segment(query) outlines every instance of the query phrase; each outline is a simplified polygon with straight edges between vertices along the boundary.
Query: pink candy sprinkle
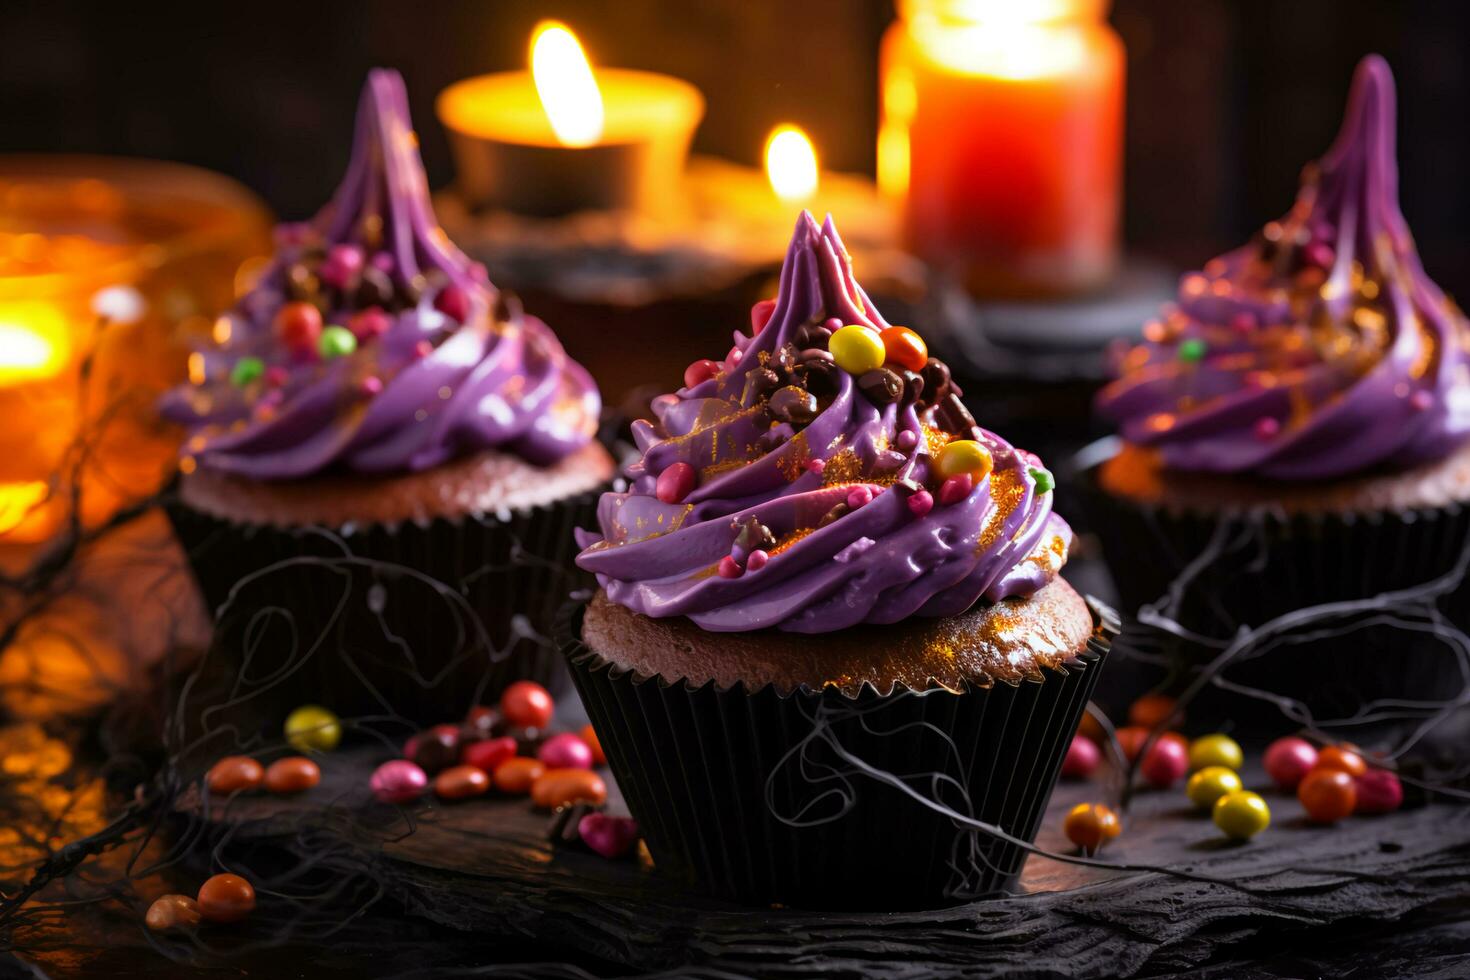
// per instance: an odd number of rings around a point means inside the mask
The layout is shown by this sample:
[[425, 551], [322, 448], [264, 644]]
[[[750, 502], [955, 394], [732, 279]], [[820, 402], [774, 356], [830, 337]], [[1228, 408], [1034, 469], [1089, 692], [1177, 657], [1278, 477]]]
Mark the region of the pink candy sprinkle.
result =
[[825, 468], [825, 460], [817, 458], [809, 461], [807, 465], [807, 470], [812, 473], [821, 475]]
[[667, 504], [681, 503], [695, 487], [697, 475], [691, 464], [680, 461], [672, 464], [661, 472], [656, 481], [655, 494], [660, 501]]
[[757, 549], [749, 554], [746, 563], [746, 571], [750, 572], [754, 572], [758, 571], [766, 565], [769, 559], [769, 554], [765, 550]]
[[379, 251], [372, 256], [369, 263], [375, 268], [385, 273], [392, 273], [396, 266], [395, 259], [391, 253], [384, 251]]
[[1409, 400], [1410, 406], [1416, 411], [1422, 412], [1428, 410], [1433, 404], [1433, 396], [1428, 390], [1420, 389], [1413, 392]]
[[732, 346], [725, 359], [725, 364], [732, 367], [739, 364], [743, 356], [743, 351], [737, 346]]
[[537, 758], [551, 769], [593, 769], [593, 755], [589, 746], [576, 734], [569, 732], [563, 732], [549, 738], [537, 751]]
[[267, 385], [271, 387], [281, 387], [289, 380], [289, 372], [283, 367], [278, 365], [267, 368], [264, 374], [264, 380]]
[[907, 505], [912, 514], [916, 517], [922, 518], [932, 511], [935, 502], [929, 491], [920, 489], [907, 498]]
[[434, 301], [434, 307], [450, 318], [462, 324], [468, 321], [470, 312], [470, 301], [468, 293], [461, 287], [454, 283], [450, 283], [440, 290]]
[[363, 252], [356, 245], [340, 244], [331, 247], [319, 270], [320, 278], [329, 285], [342, 289], [346, 289], [361, 272], [364, 262]]
[[1235, 314], [1231, 321], [1231, 327], [1235, 332], [1243, 334], [1249, 334], [1255, 329], [1257, 322], [1255, 315], [1248, 312], [1243, 312]]
[[1303, 249], [1303, 256], [1308, 263], [1326, 270], [1332, 266], [1335, 258], [1335, 253], [1332, 247], [1323, 241], [1312, 241]]
[[366, 342], [382, 335], [391, 326], [391, 320], [385, 311], [375, 305], [364, 309], [352, 315], [349, 319], [347, 325], [359, 342]]
[[381, 379], [375, 375], [368, 375], [361, 380], [360, 385], [360, 389], [364, 394], [371, 395], [376, 395], [380, 393], [384, 387]]
[[941, 486], [939, 494], [939, 502], [947, 506], [963, 500], [968, 497], [973, 488], [973, 480], [970, 474], [964, 473], [946, 479]]
[[370, 779], [370, 787], [375, 797], [381, 802], [393, 804], [403, 804], [411, 802], [423, 795], [428, 785], [428, 779], [423, 769], [409, 760], [395, 759], [384, 763], [375, 770]]
[[738, 578], [743, 574], [743, 570], [735, 560], [733, 556], [727, 555], [720, 562], [718, 566], [718, 573], [720, 577], [728, 579]]
[[846, 503], [850, 509], [855, 510], [860, 508], [870, 503], [873, 498], [872, 490], [865, 486], [857, 486], [850, 490], [846, 499]]
[[428, 341], [419, 341], [414, 348], [414, 352], [417, 357], [422, 358], [429, 356], [434, 350], [433, 345]]
[[751, 309], [751, 321], [753, 333], [759, 334], [769, 321], [774, 311], [776, 304], [776, 299], [768, 299], [757, 302]]
[[1280, 422], [1275, 418], [1267, 416], [1258, 419], [1254, 426], [1254, 433], [1257, 439], [1268, 440], [1276, 436], [1280, 431]]
[[719, 365], [711, 359], [702, 359], [692, 362], [686, 369], [683, 377], [686, 388], [692, 388], [715, 376], [719, 370]]
[[897, 434], [896, 445], [901, 452], [910, 452], [918, 445], [918, 434], [912, 430], [906, 429]]

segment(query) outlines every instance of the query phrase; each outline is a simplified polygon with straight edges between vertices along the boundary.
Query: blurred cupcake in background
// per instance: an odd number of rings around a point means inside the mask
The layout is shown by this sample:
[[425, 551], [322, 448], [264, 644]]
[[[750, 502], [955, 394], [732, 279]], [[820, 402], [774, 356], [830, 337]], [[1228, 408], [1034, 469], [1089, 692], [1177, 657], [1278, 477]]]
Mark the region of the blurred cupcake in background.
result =
[[[1171, 613], [1192, 630], [1227, 639], [1239, 624], [1257, 626], [1294, 609], [1418, 586], [1454, 571], [1470, 533], [1470, 381], [1466, 316], [1425, 274], [1399, 204], [1393, 78], [1384, 60], [1370, 55], [1357, 68], [1342, 129], [1326, 156], [1305, 170], [1296, 203], [1286, 216], [1265, 226], [1252, 242], [1183, 277], [1177, 302], [1145, 327], [1143, 342], [1121, 354], [1116, 379], [1100, 393], [1097, 408], [1120, 427], [1121, 444], [1087, 474], [1094, 517], [1127, 612], [1160, 598], [1188, 567], [1195, 578]], [[1446, 647], [1411, 643], [1417, 634], [1379, 632], [1377, 641], [1358, 635], [1335, 643], [1289, 646], [1231, 674], [1283, 693], [1302, 693], [1324, 710], [1349, 710], [1374, 696], [1452, 697], [1464, 683], [1456, 657]], [[1462, 588], [1444, 606], [1467, 620]]]
[[[583, 702], [658, 868], [711, 893], [748, 902], [879, 909], [943, 905], [1004, 889], [1018, 874], [1108, 646], [1106, 617], [1059, 577], [1072, 537], [1052, 508], [1051, 475], [1039, 459], [975, 424], [942, 362], [929, 357], [919, 332], [886, 323], [855, 279], [837, 230], [803, 213], [788, 249], [776, 299], [755, 306], [752, 328], [723, 359], [690, 364], [682, 389], [654, 400], [654, 419], [632, 426], [642, 457], [629, 467], [630, 489], [602, 496], [596, 532], [582, 532], [580, 563], [602, 586], [589, 604], [569, 609], [559, 631]], [[981, 822], [999, 834], [955, 821], [953, 814]]]
[[527, 314], [449, 241], [435, 221], [400, 75], [381, 69], [370, 73], [360, 104], [351, 163], [333, 199], [312, 221], [279, 228], [277, 252], [251, 291], [215, 324], [214, 345], [192, 357], [191, 382], [168, 395], [163, 415], [187, 427], [178, 492], [169, 512], [209, 605], [221, 615], [221, 644], [245, 646], [226, 626], [248, 622], [277, 631], [267, 643], [252, 634], [244, 674], [260, 689], [280, 687], [346, 712], [397, 712], [423, 720], [443, 719], [519, 677], [549, 682], [561, 668], [539, 636], [571, 588], [572, 526], [585, 522], [614, 469], [608, 453], [595, 440], [601, 403], [596, 386], [543, 322]]

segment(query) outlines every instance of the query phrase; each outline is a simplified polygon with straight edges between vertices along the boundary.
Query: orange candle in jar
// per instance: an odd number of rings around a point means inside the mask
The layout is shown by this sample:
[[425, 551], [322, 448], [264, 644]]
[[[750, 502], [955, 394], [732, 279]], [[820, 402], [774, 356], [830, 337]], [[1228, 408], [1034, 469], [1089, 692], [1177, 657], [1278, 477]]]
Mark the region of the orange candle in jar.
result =
[[1073, 293], [1105, 285], [1117, 263], [1120, 200], [1124, 72], [1122, 44], [1105, 22], [1106, 0], [899, 0], [901, 19], [890, 28], [882, 46], [882, 117], [878, 147], [879, 186], [902, 202], [905, 243], [910, 250], [982, 296], [1031, 296]]

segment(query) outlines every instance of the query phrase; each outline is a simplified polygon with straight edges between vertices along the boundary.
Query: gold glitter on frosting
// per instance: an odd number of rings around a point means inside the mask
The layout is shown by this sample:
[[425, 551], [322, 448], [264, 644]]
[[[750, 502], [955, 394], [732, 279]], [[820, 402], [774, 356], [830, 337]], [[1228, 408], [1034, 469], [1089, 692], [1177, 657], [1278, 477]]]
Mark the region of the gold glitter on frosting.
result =
[[1013, 471], [1008, 469], [991, 473], [989, 480], [990, 494], [996, 509], [987, 523], [977, 542], [976, 551], [977, 556], [990, 548], [998, 538], [1005, 522], [1024, 499], [1027, 489], [1026, 483]]

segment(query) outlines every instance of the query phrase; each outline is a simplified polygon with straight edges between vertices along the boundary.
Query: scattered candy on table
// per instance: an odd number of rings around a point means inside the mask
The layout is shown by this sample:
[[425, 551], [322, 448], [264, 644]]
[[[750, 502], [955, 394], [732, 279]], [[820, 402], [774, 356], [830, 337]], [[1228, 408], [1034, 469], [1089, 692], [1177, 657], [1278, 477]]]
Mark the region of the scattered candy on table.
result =
[[431, 775], [455, 764], [459, 760], [460, 746], [460, 727], [452, 724], [439, 724], [412, 736], [405, 745], [403, 756]]
[[550, 769], [591, 769], [594, 764], [593, 754], [590, 748], [578, 735], [569, 732], [565, 732], [550, 737], [538, 750], [536, 757]]
[[1246, 840], [1266, 829], [1270, 822], [1270, 810], [1265, 800], [1258, 793], [1238, 788], [1221, 796], [1213, 805], [1212, 816], [1215, 825], [1231, 839]]
[[1101, 753], [1095, 742], [1081, 735], [1076, 735], [1072, 739], [1062, 765], [1062, 776], [1070, 778], [1088, 778], [1096, 771], [1101, 759]]
[[1303, 778], [1297, 789], [1298, 798], [1311, 820], [1320, 823], [1333, 823], [1352, 814], [1356, 806], [1357, 798], [1354, 778], [1343, 770], [1318, 768], [1312, 770]]
[[148, 929], [161, 932], [195, 926], [202, 920], [198, 904], [194, 898], [180, 894], [167, 894], [156, 899], [149, 907], [145, 915], [145, 924]]
[[370, 779], [370, 787], [375, 797], [381, 802], [391, 804], [406, 804], [419, 799], [427, 789], [429, 782], [427, 774], [417, 765], [405, 759], [395, 759], [384, 763], [375, 770]]
[[491, 779], [482, 769], [469, 765], [457, 765], [444, 769], [435, 778], [433, 784], [434, 793], [438, 798], [448, 801], [458, 801], [482, 795], [488, 792], [491, 787]]
[[1232, 769], [1217, 765], [1203, 767], [1191, 775], [1186, 785], [1186, 795], [1193, 804], [1202, 810], [1212, 809], [1219, 799], [1243, 789], [1242, 779]]
[[1095, 854], [1107, 841], [1121, 835], [1121, 823], [1113, 810], [1104, 804], [1082, 803], [1071, 808], [1064, 821], [1063, 830], [1069, 840], [1086, 854]]
[[632, 818], [612, 816], [594, 811], [582, 817], [577, 826], [579, 836], [588, 847], [605, 858], [615, 859], [628, 853], [637, 841], [639, 834], [638, 825]]
[[[1129, 707], [1128, 716], [1128, 725], [1150, 729], [1157, 727], [1171, 717], [1177, 705], [1176, 699], [1167, 695], [1154, 693], [1142, 696], [1134, 701]], [[1174, 721], [1174, 725], [1183, 725], [1183, 712]]]
[[1361, 755], [1346, 747], [1333, 745], [1325, 747], [1318, 753], [1314, 768], [1341, 771], [1355, 779], [1364, 775], [1368, 768]]
[[607, 764], [607, 760], [597, 735], [592, 725], [588, 724], [581, 729], [579, 734], [591, 751], [594, 764], [600, 766]]
[[600, 806], [606, 801], [607, 791], [605, 782], [595, 773], [586, 769], [554, 769], [545, 771], [534, 780], [530, 788], [533, 805], [546, 809], [577, 802], [585, 802]]
[[515, 738], [508, 736], [501, 736], [472, 742], [462, 747], [460, 761], [464, 764], [476, 767], [487, 773], [493, 773], [500, 764], [514, 757], [517, 751], [517, 744]]
[[244, 756], [227, 756], [218, 760], [209, 770], [206, 775], [206, 783], [211, 793], [222, 795], [258, 789], [261, 785], [265, 775], [264, 770], [259, 762], [252, 758]]
[[342, 727], [338, 716], [330, 710], [319, 705], [304, 705], [291, 712], [284, 723], [284, 734], [288, 743], [299, 752], [328, 752], [336, 748], [342, 737]]
[[1139, 771], [1148, 782], [1158, 788], [1165, 789], [1172, 786], [1185, 776], [1188, 770], [1188, 753], [1182, 738], [1171, 738], [1160, 737], [1148, 750], [1139, 767]]
[[264, 786], [269, 792], [280, 795], [285, 795], [303, 792], [317, 786], [321, 779], [321, 771], [317, 764], [311, 759], [301, 756], [294, 756], [275, 760], [264, 772]]
[[1266, 772], [1279, 788], [1287, 792], [1295, 791], [1307, 773], [1316, 766], [1318, 755], [1317, 748], [1304, 739], [1292, 735], [1275, 740], [1266, 750], [1264, 760]]
[[1238, 770], [1244, 765], [1244, 754], [1239, 744], [1227, 735], [1221, 734], [1211, 734], [1195, 739], [1189, 746], [1188, 758], [1190, 771], [1196, 771], [1211, 767], [1222, 767], [1229, 770]]
[[526, 794], [530, 792], [534, 783], [547, 771], [545, 765], [538, 760], [524, 757], [514, 757], [504, 762], [496, 768], [493, 774], [494, 785], [500, 791], [513, 794]]
[[528, 681], [518, 681], [508, 686], [501, 696], [500, 709], [503, 717], [511, 724], [519, 727], [541, 729], [549, 725], [554, 713], [554, 702], [549, 692], [541, 685]]
[[[1140, 726], [1126, 726], [1116, 730], [1116, 738], [1126, 760], [1130, 762], [1136, 759], [1144, 744], [1151, 734], [1151, 729]], [[1167, 741], [1176, 742], [1182, 754], [1187, 758], [1187, 743], [1182, 736], [1175, 732], [1164, 732], [1158, 736], [1156, 743]]]
[[237, 922], [247, 917], [254, 909], [256, 900], [254, 889], [248, 881], [237, 875], [225, 873], [210, 877], [199, 889], [197, 900], [198, 911], [205, 920], [218, 923]]
[[1389, 770], [1373, 766], [1355, 780], [1356, 802], [1355, 812], [1363, 814], [1382, 814], [1392, 812], [1400, 808], [1403, 804], [1404, 794], [1402, 784], [1397, 774]]

